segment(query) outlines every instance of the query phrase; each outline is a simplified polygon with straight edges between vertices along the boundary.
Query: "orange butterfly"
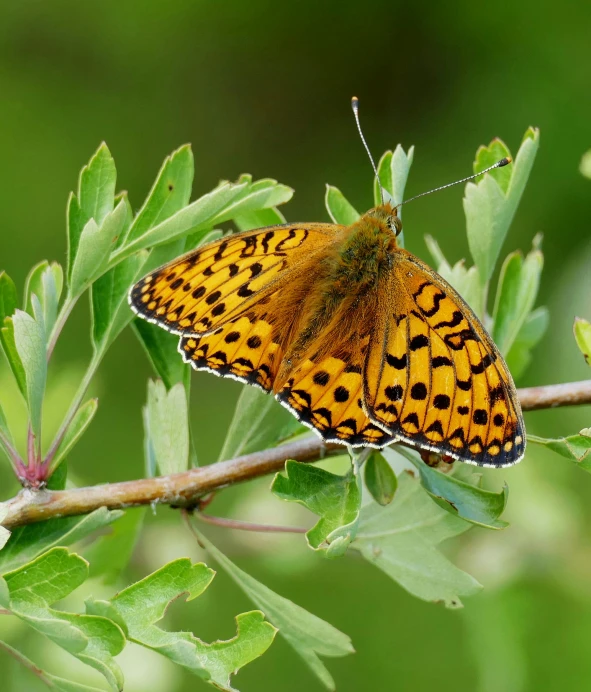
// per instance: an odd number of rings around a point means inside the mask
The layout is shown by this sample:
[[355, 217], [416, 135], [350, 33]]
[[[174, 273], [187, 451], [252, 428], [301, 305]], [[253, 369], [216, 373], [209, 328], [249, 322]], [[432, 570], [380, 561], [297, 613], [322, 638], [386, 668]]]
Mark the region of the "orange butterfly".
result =
[[370, 210], [351, 226], [322, 223], [285, 224], [230, 235], [191, 252], [150, 273], [132, 287], [129, 298], [132, 309], [143, 318], [181, 336], [179, 350], [184, 360], [195, 368], [251, 384], [273, 395], [303, 423], [316, 430], [324, 440], [359, 447], [382, 447], [398, 441], [483, 466], [502, 467], [517, 463], [525, 453], [524, 425], [515, 387], [504, 360], [477, 317], [453, 288], [429, 266], [396, 244], [402, 226], [395, 207], [388, 202]]

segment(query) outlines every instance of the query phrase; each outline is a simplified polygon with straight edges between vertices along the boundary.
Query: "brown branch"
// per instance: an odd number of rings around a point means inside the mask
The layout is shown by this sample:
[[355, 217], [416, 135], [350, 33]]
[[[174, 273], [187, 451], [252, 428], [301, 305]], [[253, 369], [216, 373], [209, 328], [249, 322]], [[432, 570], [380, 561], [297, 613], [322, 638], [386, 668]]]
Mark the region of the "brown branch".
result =
[[[292, 442], [270, 449], [172, 475], [61, 491], [40, 491], [24, 490], [2, 505], [8, 511], [2, 525], [8, 529], [52, 518], [86, 514], [98, 508], [119, 509], [155, 503], [187, 508], [195, 505], [198, 498], [221, 488], [281, 470], [286, 460], [291, 459], [303, 462], [316, 461], [325, 454], [343, 453], [343, 446], [325, 443], [315, 437]], [[517, 390], [524, 411], [570, 405], [591, 403], [591, 380], [573, 383], [523, 389]]]
[[574, 405], [591, 404], [591, 380], [585, 380], [576, 382], [525, 388], [518, 390], [519, 397], [523, 411], [528, 411]]

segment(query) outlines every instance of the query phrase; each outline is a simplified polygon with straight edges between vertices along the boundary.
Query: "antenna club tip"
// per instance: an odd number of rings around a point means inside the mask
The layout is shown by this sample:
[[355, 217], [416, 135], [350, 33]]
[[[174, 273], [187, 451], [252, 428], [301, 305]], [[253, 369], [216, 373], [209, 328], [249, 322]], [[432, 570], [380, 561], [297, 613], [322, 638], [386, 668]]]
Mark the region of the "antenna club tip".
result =
[[359, 105], [359, 101], [358, 97], [354, 96], [353, 96], [351, 100], [351, 104], [353, 109], [355, 110], [357, 109]]
[[497, 165], [499, 166], [497, 167], [502, 167], [512, 163], [512, 158], [510, 157], [505, 157], [499, 161]]

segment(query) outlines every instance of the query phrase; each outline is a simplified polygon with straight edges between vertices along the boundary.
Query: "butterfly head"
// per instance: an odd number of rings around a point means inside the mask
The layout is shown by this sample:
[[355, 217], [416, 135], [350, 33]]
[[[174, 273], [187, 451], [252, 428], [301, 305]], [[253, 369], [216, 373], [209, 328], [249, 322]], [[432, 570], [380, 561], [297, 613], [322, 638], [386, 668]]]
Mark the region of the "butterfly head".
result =
[[385, 204], [377, 206], [368, 212], [368, 216], [371, 216], [383, 223], [397, 236], [402, 232], [402, 223], [397, 213], [397, 207], [393, 207], [390, 202], [386, 202]]

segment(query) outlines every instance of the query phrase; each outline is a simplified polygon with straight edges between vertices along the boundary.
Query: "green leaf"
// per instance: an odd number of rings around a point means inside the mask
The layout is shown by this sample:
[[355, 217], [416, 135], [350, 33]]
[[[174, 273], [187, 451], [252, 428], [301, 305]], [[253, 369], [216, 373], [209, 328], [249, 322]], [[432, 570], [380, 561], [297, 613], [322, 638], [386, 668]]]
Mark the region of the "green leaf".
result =
[[56, 469], [60, 464], [68, 455], [77, 443], [91, 422], [98, 408], [98, 399], [94, 398], [89, 400], [79, 408], [67, 429], [65, 434], [55, 453], [51, 463], [52, 469]]
[[231, 675], [266, 651], [273, 641], [276, 631], [272, 625], [264, 621], [263, 613], [256, 611], [244, 613], [236, 617], [237, 633], [233, 639], [208, 644], [187, 632], [167, 632], [155, 625], [164, 615], [169, 603], [186, 593], [189, 601], [202, 594], [212, 581], [215, 573], [202, 563], [192, 565], [188, 558], [173, 561], [147, 577], [117, 594], [109, 603], [96, 602], [89, 604], [92, 610], [99, 608], [107, 614], [110, 605], [126, 625], [129, 640], [161, 654], [222, 690], [232, 690], [230, 683]]
[[14, 283], [10, 277], [4, 271], [0, 271], [0, 325], [3, 325], [5, 317], [11, 317], [17, 306], [17, 291]]
[[[491, 141], [488, 147], [483, 145], [478, 148], [473, 167], [474, 173], [476, 174], [497, 163], [503, 158], [507, 158], [511, 156], [509, 150], [502, 140], [496, 138]], [[497, 182], [502, 192], [506, 195], [509, 188], [512, 175], [512, 170], [510, 165], [498, 168], [490, 172], [491, 177]]]
[[285, 217], [274, 207], [251, 212], [247, 212], [235, 216], [233, 220], [240, 232], [274, 225], [280, 225], [285, 223]]
[[289, 200], [294, 192], [290, 189], [271, 180], [263, 180], [252, 184], [246, 183], [236, 184], [224, 183], [209, 193], [185, 207], [136, 238], [131, 240], [112, 254], [110, 262], [112, 265], [141, 249], [151, 247], [177, 239], [197, 230], [208, 231], [214, 225], [246, 213], [269, 207], [274, 207]]
[[394, 498], [398, 483], [396, 475], [388, 463], [381, 454], [375, 452], [370, 455], [365, 464], [364, 475], [365, 484], [373, 498], [377, 503], [383, 506], [390, 504]]
[[[293, 195], [293, 189], [279, 183], [273, 179], [262, 179], [251, 183], [251, 176], [247, 176], [248, 186], [237, 195], [228, 206], [217, 214], [209, 225], [213, 226], [249, 213], [269, 208], [274, 208], [289, 201]], [[240, 182], [244, 180], [242, 175]]]
[[475, 266], [467, 268], [464, 260], [459, 260], [452, 268], [445, 258], [437, 241], [431, 235], [425, 235], [425, 241], [429, 251], [432, 256], [438, 272], [460, 295], [470, 306], [478, 316], [482, 318], [482, 305], [483, 291], [479, 275], [478, 270]]
[[127, 303], [127, 295], [130, 287], [142, 272], [148, 255], [147, 251], [142, 251], [118, 264], [94, 282], [91, 289], [92, 327], [92, 341], [95, 351], [104, 351], [110, 346], [127, 324], [131, 322], [134, 316]]
[[136, 217], [125, 239], [126, 243], [142, 235], [189, 204], [194, 174], [194, 161], [190, 145], [184, 145], [178, 149], [165, 159], [154, 184]]
[[528, 441], [537, 444], [542, 445], [562, 456], [576, 463], [585, 470], [591, 472], [591, 428], [584, 428], [576, 435], [560, 438], [549, 439], [540, 437], [533, 435], [528, 435]]
[[88, 219], [94, 219], [97, 225], [101, 226], [107, 215], [111, 213], [114, 207], [114, 202], [116, 179], [116, 170], [114, 161], [104, 141], [86, 166], [82, 169], [79, 180], [78, 197], [83, 214]]
[[576, 342], [588, 365], [591, 365], [591, 323], [584, 319], [575, 316], [574, 326], [573, 329]]
[[427, 601], [442, 602], [448, 607], [461, 607], [460, 597], [476, 594], [481, 588], [480, 584], [472, 577], [454, 566], [436, 547], [441, 541], [464, 532], [470, 527], [469, 523], [439, 507], [422, 487], [418, 478], [404, 471], [398, 478], [398, 488], [394, 501], [384, 508], [374, 502], [363, 507], [357, 536], [351, 547], [358, 550], [365, 558], [387, 574], [413, 595]]
[[100, 227], [92, 217], [84, 227], [80, 235], [77, 253], [73, 264], [69, 290], [69, 296], [75, 297], [81, 294], [92, 282], [94, 278], [98, 278], [104, 271], [107, 265], [110, 251], [114, 248], [122, 232], [127, 219], [127, 204], [125, 199], [121, 199], [116, 208], [106, 216]]
[[85, 538], [110, 525], [124, 514], [120, 511], [110, 511], [103, 507], [89, 514], [80, 516], [49, 519], [45, 521], [16, 528], [12, 531], [11, 539], [0, 554], [0, 574], [12, 571], [28, 563], [50, 549], [59, 546], [63, 547], [71, 545]]
[[66, 597], [86, 580], [88, 573], [88, 564], [80, 556], [70, 553], [64, 548], [55, 548], [20, 568], [3, 576], [8, 589], [9, 602], [2, 605], [32, 628], [43, 634], [84, 663], [98, 670], [106, 679], [113, 690], [122, 690], [123, 680], [121, 672], [113, 657], [119, 654], [125, 646], [125, 637], [120, 628], [109, 619], [94, 615], [70, 613], [50, 608], [52, 604]]
[[359, 220], [360, 215], [348, 201], [340, 190], [334, 186], [326, 185], [325, 204], [329, 214], [334, 223], [348, 226]]
[[12, 319], [14, 327], [14, 338], [16, 349], [25, 372], [26, 388], [26, 396], [32, 430], [39, 443], [41, 426], [42, 405], [46, 382], [47, 368], [45, 331], [43, 325], [27, 313], [17, 309]]
[[244, 592], [249, 598], [265, 615], [271, 624], [278, 628], [280, 634], [304, 661], [329, 691], [335, 689], [334, 682], [328, 671], [320, 659], [319, 655], [337, 657], [344, 656], [354, 652], [349, 637], [332, 626], [289, 600], [277, 594], [235, 565], [202, 534], [197, 531], [201, 543], [215, 560]]
[[27, 388], [25, 371], [15, 343], [15, 338], [13, 317], [6, 317], [4, 320], [4, 325], [0, 330], [0, 339], [4, 353], [19, 389], [25, 400], [27, 396]]
[[148, 394], [144, 420], [146, 424], [145, 434], [154, 453], [160, 475], [166, 475], [187, 470], [189, 459], [189, 432], [187, 399], [184, 387], [182, 383], [175, 384], [168, 392], [162, 380], [148, 381]]
[[384, 188], [391, 197], [393, 196], [392, 164], [393, 152], [390, 150], [386, 150], [378, 162], [378, 172], [379, 182], [374, 176], [373, 187], [374, 206], [378, 206], [382, 204], [382, 195], [380, 185]]
[[322, 518], [305, 536], [311, 548], [322, 551], [326, 557], [338, 557], [343, 555], [356, 534], [358, 524], [361, 501], [361, 491], [359, 479], [352, 470], [345, 476], [336, 475], [321, 468], [294, 461], [288, 460], [285, 468], [287, 476], [276, 474], [271, 488], [275, 495], [283, 500], [298, 502]]
[[162, 379], [167, 390], [172, 388], [176, 383], [183, 382], [187, 366], [179, 355], [178, 349], [179, 337], [169, 333], [161, 328], [142, 319], [137, 318], [132, 321], [132, 328], [144, 349], [157, 375]]
[[[414, 156], [414, 146], [411, 146], [406, 153], [399, 143], [394, 152], [388, 151], [382, 156], [378, 165], [378, 172], [380, 179], [382, 185], [390, 197], [391, 204], [395, 206], [403, 202], [405, 189], [408, 177]], [[381, 204], [381, 197], [379, 187], [376, 180], [374, 180], [374, 199], [376, 206]], [[397, 241], [400, 247], [404, 247], [404, 234], [401, 232], [398, 237]], [[402, 207], [398, 211], [399, 218], [402, 218]]]
[[36, 295], [42, 308], [46, 334], [49, 335], [56, 321], [59, 301], [63, 286], [63, 271], [60, 265], [55, 262], [50, 265], [47, 261], [41, 261], [30, 271], [25, 283], [25, 291], [24, 310], [33, 316], [32, 296]]
[[464, 481], [430, 467], [409, 450], [399, 447], [395, 452], [389, 449], [384, 451], [387, 458], [394, 454], [399, 453], [412, 463], [419, 472], [422, 483], [425, 489], [436, 503], [448, 512], [469, 522], [486, 528], [495, 529], [505, 528], [508, 523], [499, 519], [505, 508], [508, 497], [508, 489], [506, 484], [501, 492], [497, 493], [479, 488], [481, 478], [480, 474], [472, 474], [472, 483]]
[[533, 249], [524, 260], [520, 252], [512, 252], [506, 259], [501, 269], [493, 314], [493, 323], [492, 336], [503, 356], [508, 353], [532, 309], [538, 292], [543, 263], [543, 255], [539, 248], [539, 238], [535, 238], [533, 244]]
[[[496, 170], [496, 175], [501, 176], [500, 183], [488, 172], [477, 182], [471, 182], [466, 185], [464, 201], [469, 245], [483, 285], [490, 280], [503, 243], [521, 198], [536, 155], [539, 143], [539, 130], [531, 128], [526, 132], [521, 146], [513, 164], [509, 166], [511, 178], [505, 194], [501, 185], [505, 185], [504, 173]], [[479, 168], [486, 155], [480, 149], [474, 166]], [[492, 144], [493, 149], [501, 145], [496, 139]], [[494, 156], [494, 152], [489, 155]]]
[[506, 357], [506, 361], [514, 379], [518, 379], [523, 373], [528, 366], [531, 360], [531, 352], [544, 335], [549, 325], [549, 313], [547, 307], [539, 307], [533, 311], [528, 315]]
[[237, 402], [233, 418], [227, 432], [223, 447], [220, 453], [218, 461], [231, 459], [244, 454], [265, 449], [275, 444], [280, 438], [286, 424], [293, 416], [276, 401], [273, 397], [257, 388], [245, 385]]
[[90, 563], [90, 578], [100, 576], [104, 584], [112, 584], [118, 580], [129, 562], [141, 531], [147, 508], [143, 507], [128, 510], [114, 523], [109, 533], [100, 537], [89, 549], [85, 554]]

